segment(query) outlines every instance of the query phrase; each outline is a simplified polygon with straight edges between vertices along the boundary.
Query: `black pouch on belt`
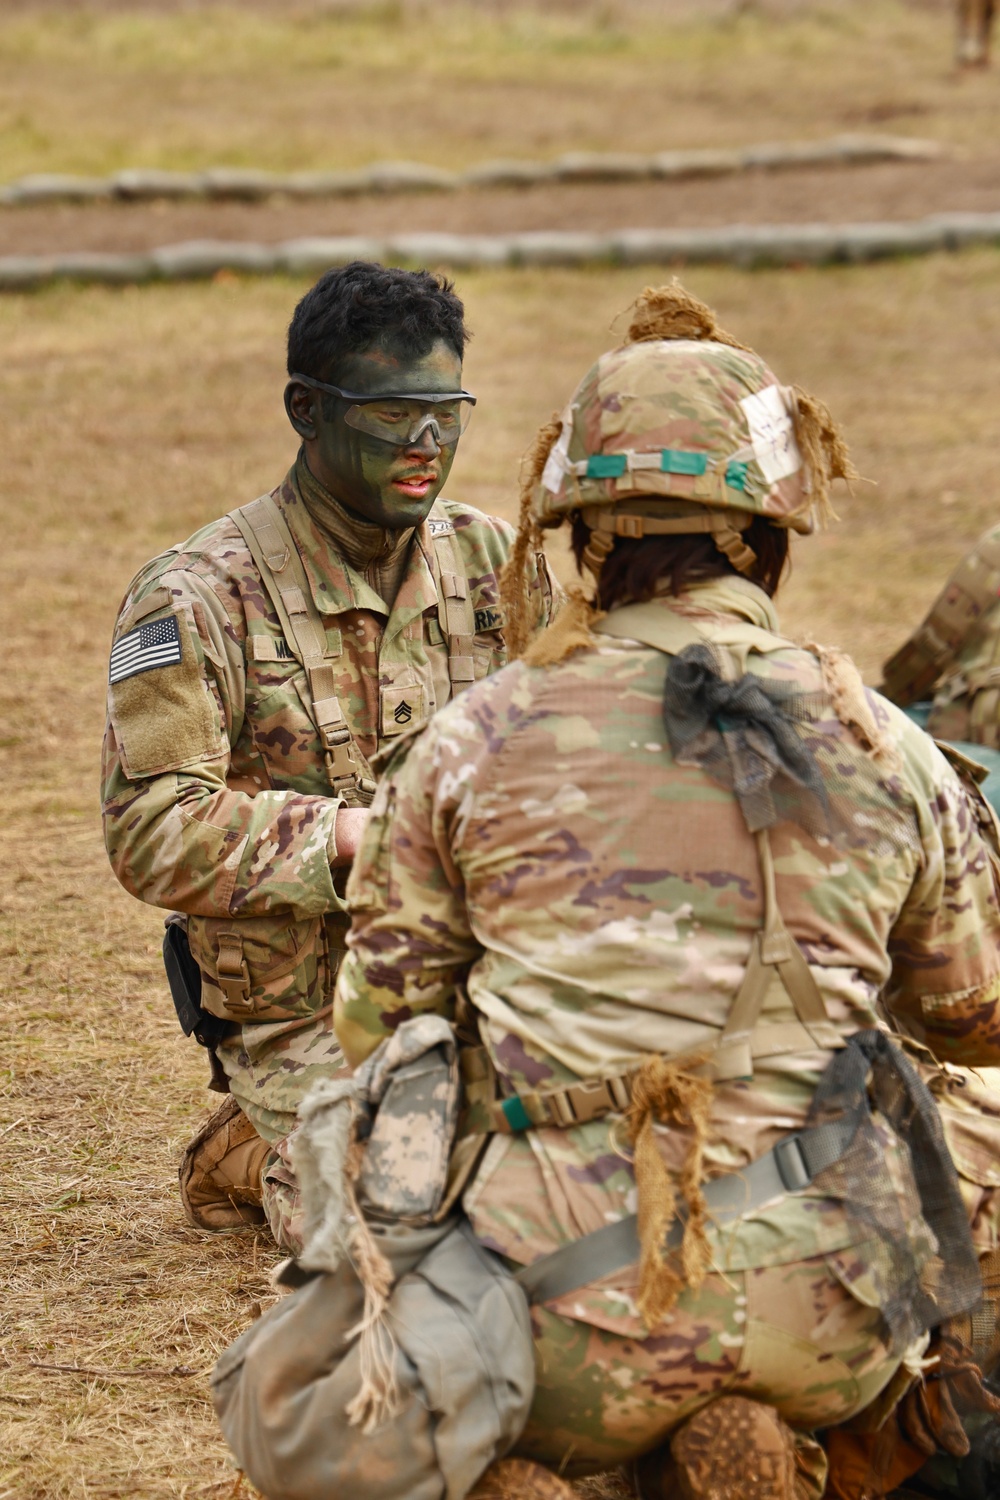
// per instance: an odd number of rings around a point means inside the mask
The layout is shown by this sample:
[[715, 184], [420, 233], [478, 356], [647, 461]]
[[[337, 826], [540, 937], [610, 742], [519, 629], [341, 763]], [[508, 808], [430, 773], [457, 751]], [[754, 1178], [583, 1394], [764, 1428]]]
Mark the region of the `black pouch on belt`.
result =
[[210, 1050], [215, 1048], [229, 1032], [229, 1022], [201, 1009], [201, 972], [190, 952], [185, 916], [175, 913], [166, 919], [162, 952], [167, 979], [180, 1026], [187, 1037], [193, 1035], [200, 1045]]

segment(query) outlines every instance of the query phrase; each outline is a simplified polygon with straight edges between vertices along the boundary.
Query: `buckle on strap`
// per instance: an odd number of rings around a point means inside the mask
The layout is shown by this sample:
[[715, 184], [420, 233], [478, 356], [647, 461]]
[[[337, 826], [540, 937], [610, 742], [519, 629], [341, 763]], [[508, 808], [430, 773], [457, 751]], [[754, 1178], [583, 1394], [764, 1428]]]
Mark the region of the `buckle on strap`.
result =
[[564, 1128], [589, 1122], [613, 1111], [627, 1108], [631, 1093], [628, 1081], [623, 1078], [593, 1080], [573, 1085], [548, 1096], [547, 1103], [554, 1123]]
[[631, 1075], [588, 1081], [550, 1092], [521, 1095], [515, 1094], [494, 1102], [490, 1107], [491, 1128], [505, 1133], [518, 1132], [544, 1125], [566, 1128], [588, 1123], [609, 1113], [627, 1109], [631, 1100]]
[[253, 1015], [256, 1011], [256, 1004], [251, 995], [251, 979], [243, 951], [242, 939], [237, 932], [221, 932], [218, 937], [216, 966], [218, 986], [225, 996], [227, 1008], [240, 1015]]
[[335, 787], [340, 783], [349, 783], [355, 786], [361, 778], [352, 740], [348, 729], [331, 730], [325, 737], [325, 759], [329, 780]]
[[797, 1192], [809, 1186], [813, 1180], [813, 1176], [808, 1167], [798, 1134], [792, 1134], [778, 1141], [773, 1148], [773, 1154], [782, 1183], [788, 1192]]

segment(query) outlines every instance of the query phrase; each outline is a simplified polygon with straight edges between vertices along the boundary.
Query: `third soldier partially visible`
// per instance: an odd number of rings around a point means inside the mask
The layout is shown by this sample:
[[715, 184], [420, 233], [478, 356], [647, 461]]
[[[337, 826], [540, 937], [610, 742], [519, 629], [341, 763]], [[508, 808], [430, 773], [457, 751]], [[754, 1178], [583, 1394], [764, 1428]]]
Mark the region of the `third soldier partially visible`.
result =
[[984, 767], [983, 793], [1000, 809], [1000, 525], [987, 531], [953, 571], [922, 623], [884, 665], [881, 692], [900, 706], [936, 739], [948, 743]]

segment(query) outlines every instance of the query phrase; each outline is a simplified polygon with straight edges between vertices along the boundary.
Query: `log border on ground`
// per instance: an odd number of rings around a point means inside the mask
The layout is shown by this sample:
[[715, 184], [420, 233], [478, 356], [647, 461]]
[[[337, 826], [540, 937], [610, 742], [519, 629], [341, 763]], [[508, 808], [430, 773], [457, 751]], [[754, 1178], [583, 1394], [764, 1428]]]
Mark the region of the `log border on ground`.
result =
[[140, 167], [123, 169], [106, 178], [76, 177], [69, 174], [33, 174], [0, 187], [0, 207], [28, 206], [58, 202], [182, 200], [259, 201], [274, 196], [331, 197], [535, 186], [550, 183], [603, 183], [709, 177], [753, 171], [887, 161], [924, 161], [942, 156], [944, 147], [934, 141], [882, 135], [845, 135], [813, 142], [764, 143], [746, 148], [666, 151], [645, 155], [634, 153], [569, 152], [550, 162], [491, 160], [458, 172], [418, 162], [385, 160], [351, 172], [315, 170], [284, 174], [248, 168], [216, 166], [195, 173]]
[[915, 221], [844, 224], [736, 225], [713, 229], [622, 229], [608, 232], [536, 231], [497, 236], [470, 236], [442, 233], [407, 233], [376, 237], [304, 238], [269, 246], [250, 242], [199, 240], [128, 254], [88, 252], [0, 257], [0, 290], [20, 290], [62, 280], [116, 284], [150, 281], [204, 279], [221, 273], [315, 275], [357, 259], [378, 260], [392, 264], [446, 266], [453, 269], [619, 265], [679, 265], [685, 263], [724, 263], [747, 269], [765, 266], [858, 264], [895, 256], [912, 256], [976, 246], [1000, 245], [1000, 214], [940, 214]]

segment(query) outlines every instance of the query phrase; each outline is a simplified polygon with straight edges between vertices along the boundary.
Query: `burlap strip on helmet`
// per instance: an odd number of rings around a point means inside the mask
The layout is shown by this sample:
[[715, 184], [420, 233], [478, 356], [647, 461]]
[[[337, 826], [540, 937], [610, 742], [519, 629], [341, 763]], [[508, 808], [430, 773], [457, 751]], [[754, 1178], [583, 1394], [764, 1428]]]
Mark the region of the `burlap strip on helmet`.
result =
[[[530, 626], [526, 565], [529, 552], [542, 546], [535, 501], [546, 465], [565, 433], [564, 424], [572, 419], [572, 407], [561, 416], [555, 416], [539, 430], [521, 465], [519, 529], [501, 580], [501, 592], [508, 623], [508, 648], [511, 660], [523, 655], [528, 642]], [[822, 523], [835, 517], [830, 502], [830, 484], [837, 477], [850, 483], [857, 478], [843, 435], [824, 404], [795, 386], [792, 414], [796, 440], [808, 478], [807, 511]], [[717, 344], [752, 354], [750, 348], [719, 327], [714, 312], [675, 281], [666, 286], [645, 288], [633, 305], [625, 345], [654, 341], [691, 340]], [[714, 520], [732, 510], [721, 493], [710, 506], [677, 498], [676, 505], [693, 519], [685, 534], [710, 533], [718, 549], [739, 572], [751, 574], [757, 558], [741, 533], [750, 521]], [[643, 503], [642, 491], [631, 496], [627, 508], [614, 500], [584, 507], [581, 514], [593, 533], [583, 556], [587, 569], [598, 579], [603, 563], [620, 532], [617, 524], [593, 523], [594, 511], [614, 509], [616, 514], [630, 515], [635, 502]], [[563, 655], [585, 643], [586, 632], [582, 605], [577, 601], [573, 628], [562, 638]], [[546, 526], [563, 524], [567, 514], [543, 520]], [[558, 660], [552, 642], [543, 654], [546, 660]], [[714, 518], [707, 522], [694, 519], [695, 513]], [[788, 515], [777, 519], [774, 524], [788, 524]], [[810, 529], [803, 521], [796, 529]]]

